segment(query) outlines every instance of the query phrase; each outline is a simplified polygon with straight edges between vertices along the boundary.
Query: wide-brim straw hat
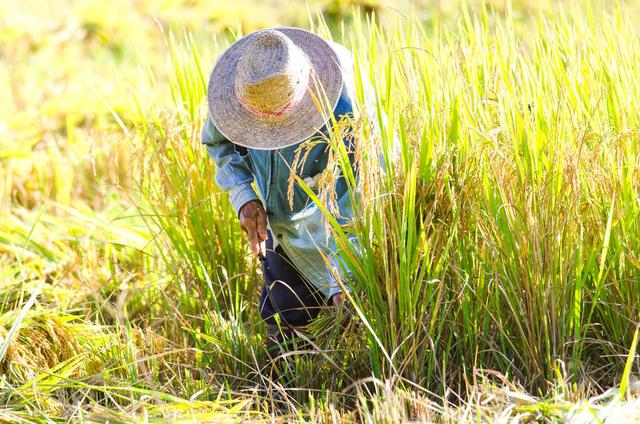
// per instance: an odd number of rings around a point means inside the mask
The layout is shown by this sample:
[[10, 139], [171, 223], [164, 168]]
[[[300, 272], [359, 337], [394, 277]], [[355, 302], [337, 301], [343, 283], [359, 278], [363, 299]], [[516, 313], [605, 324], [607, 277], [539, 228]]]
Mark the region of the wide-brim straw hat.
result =
[[271, 150], [294, 145], [311, 137], [324, 126], [338, 102], [343, 84], [343, 74], [338, 56], [329, 43], [319, 36], [300, 28], [278, 27], [254, 32], [238, 40], [219, 57], [211, 73], [208, 88], [209, 112], [214, 124], [223, 136], [233, 143], [252, 149]]

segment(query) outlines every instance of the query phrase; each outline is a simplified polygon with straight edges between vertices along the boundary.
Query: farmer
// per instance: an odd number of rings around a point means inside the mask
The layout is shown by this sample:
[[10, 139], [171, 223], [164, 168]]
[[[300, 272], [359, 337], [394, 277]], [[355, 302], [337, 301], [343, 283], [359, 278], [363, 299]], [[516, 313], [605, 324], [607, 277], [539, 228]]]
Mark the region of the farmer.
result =
[[[299, 28], [274, 28], [254, 32], [240, 39], [221, 55], [211, 73], [208, 88], [208, 116], [202, 130], [202, 142], [216, 165], [216, 181], [223, 190], [229, 193], [229, 199], [249, 240], [252, 251], [262, 259], [264, 282], [260, 303], [260, 312], [267, 325], [267, 335], [272, 345], [282, 340], [282, 330], [301, 328], [315, 318], [323, 304], [338, 306], [342, 300], [341, 289], [335, 279], [336, 266], [329, 268], [320, 251], [329, 257], [335, 252], [331, 239], [327, 238], [321, 210], [308, 196], [297, 181], [293, 186], [293, 193], [288, 190], [292, 171], [313, 190], [323, 172], [327, 171], [329, 146], [327, 135], [331, 128], [329, 119], [332, 111], [336, 121], [355, 112], [353, 66], [351, 54], [342, 46]], [[350, 201], [345, 182], [339, 179], [335, 186], [341, 219], [351, 217]], [[328, 104], [331, 109], [322, 111], [322, 104]], [[348, 137], [344, 141], [352, 151]]]

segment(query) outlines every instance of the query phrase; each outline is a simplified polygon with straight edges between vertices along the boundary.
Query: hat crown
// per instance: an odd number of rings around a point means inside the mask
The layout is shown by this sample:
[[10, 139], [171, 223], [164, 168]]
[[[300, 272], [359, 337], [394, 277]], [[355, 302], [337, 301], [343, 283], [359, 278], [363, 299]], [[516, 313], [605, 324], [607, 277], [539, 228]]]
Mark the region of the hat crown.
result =
[[259, 116], [267, 118], [276, 118], [285, 114], [291, 106], [303, 96], [307, 88], [310, 70], [310, 62], [304, 53], [282, 32], [274, 30], [264, 30], [254, 33], [251, 40], [243, 50], [238, 60], [235, 87], [238, 98], [246, 109]]

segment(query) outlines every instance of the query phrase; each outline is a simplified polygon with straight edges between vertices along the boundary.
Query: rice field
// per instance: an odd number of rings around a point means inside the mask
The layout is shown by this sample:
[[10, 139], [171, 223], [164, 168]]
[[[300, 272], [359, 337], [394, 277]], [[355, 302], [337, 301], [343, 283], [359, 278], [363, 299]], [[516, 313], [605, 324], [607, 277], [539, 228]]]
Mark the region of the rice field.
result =
[[[41, 0], [0, 0], [0, 253], [0, 423], [91, 422], [367, 422], [640, 422], [640, 33], [640, 5], [633, 1], [537, 2], [525, 0], [468, 1], [314, 0], [305, 4], [291, 0], [208, 2], [180, 0], [69, 0], [55, 4]], [[355, 54], [357, 92], [363, 103], [368, 79], [373, 83], [374, 115], [353, 121], [358, 179], [339, 141], [344, 129], [337, 125], [330, 140], [333, 158], [354, 194], [356, 218], [348, 227], [332, 218], [331, 184], [309, 193], [326, 210], [328, 231], [336, 237], [342, 261], [352, 272], [345, 308], [324, 310], [312, 327], [304, 350], [291, 352], [277, 377], [265, 374], [264, 327], [257, 308], [262, 276], [227, 197], [214, 183], [214, 165], [199, 140], [205, 114], [208, 74], [216, 58], [237, 36], [278, 24], [300, 26], [344, 44]], [[358, 250], [349, 241], [359, 235]]]

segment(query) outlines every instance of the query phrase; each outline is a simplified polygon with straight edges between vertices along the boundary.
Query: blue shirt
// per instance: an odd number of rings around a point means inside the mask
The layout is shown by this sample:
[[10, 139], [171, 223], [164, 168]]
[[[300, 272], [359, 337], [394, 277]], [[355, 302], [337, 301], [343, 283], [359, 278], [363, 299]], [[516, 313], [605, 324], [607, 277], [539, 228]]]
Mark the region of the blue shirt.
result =
[[[322, 140], [327, 131], [326, 126], [308, 139], [295, 145], [275, 150], [265, 150], [249, 149], [234, 145], [217, 130], [209, 115], [202, 129], [201, 138], [216, 166], [216, 181], [221, 189], [229, 193], [230, 201], [237, 214], [244, 204], [252, 200], [261, 200], [267, 214], [268, 226], [274, 238], [274, 247], [279, 244], [299, 271], [327, 297], [342, 291], [333, 276], [340, 268], [332, 261], [335, 254], [335, 244], [327, 232], [321, 210], [309, 197], [298, 183], [294, 181], [292, 203], [289, 194], [289, 182], [292, 170], [312, 188], [319, 175], [327, 169], [329, 144], [324, 140], [314, 145], [308, 142]], [[332, 44], [340, 57], [343, 68], [343, 89], [333, 114], [337, 120], [355, 111], [354, 86], [350, 53], [342, 46]], [[338, 177], [334, 187], [341, 220], [349, 220], [353, 217], [349, 192], [343, 179]], [[307, 154], [306, 146], [313, 145], [303, 163], [295, 163], [296, 152], [302, 147], [302, 156]], [[331, 267], [327, 266], [323, 254], [330, 259]], [[345, 139], [345, 143], [351, 143], [350, 139]], [[252, 184], [257, 188], [257, 193]]]

